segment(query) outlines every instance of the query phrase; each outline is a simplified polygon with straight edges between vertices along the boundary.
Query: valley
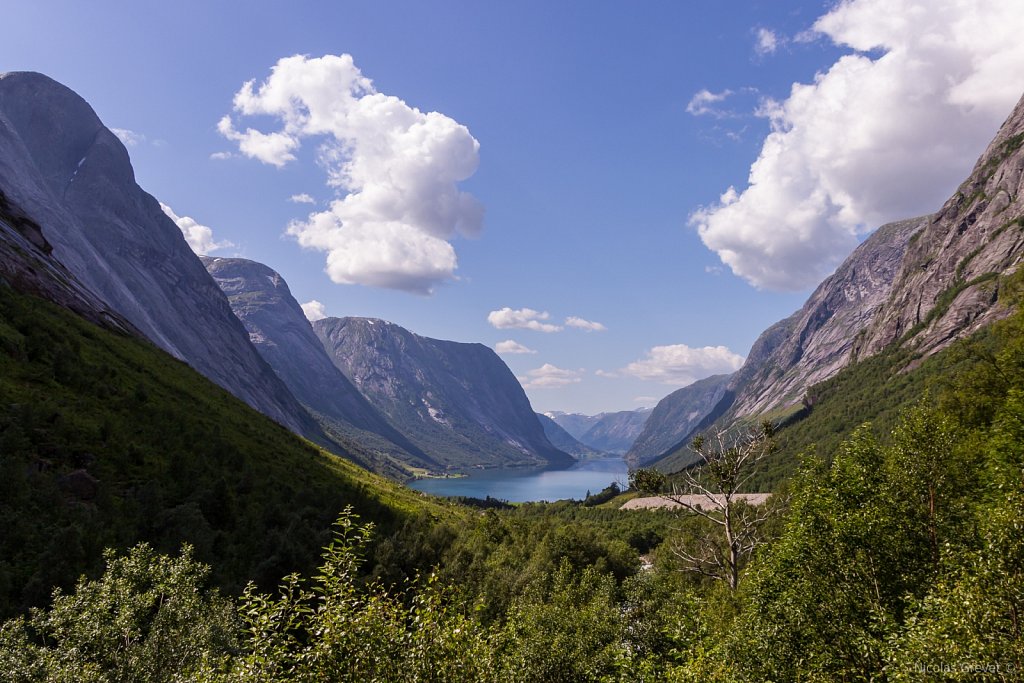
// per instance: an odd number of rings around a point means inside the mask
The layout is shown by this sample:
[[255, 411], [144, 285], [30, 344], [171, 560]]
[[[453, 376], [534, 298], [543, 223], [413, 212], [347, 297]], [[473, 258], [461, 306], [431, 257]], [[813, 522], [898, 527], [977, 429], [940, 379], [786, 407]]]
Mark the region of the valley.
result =
[[[1024, 660], [1024, 237], [1024, 96], [1010, 74], [1019, 49], [974, 55], [943, 32], [977, 31], [972, 19], [1000, 46], [997, 26], [1021, 24], [1018, 9], [989, 0], [924, 17], [867, 0], [846, 0], [825, 10], [807, 4], [814, 32], [777, 34], [754, 16], [782, 17], [779, 9], [730, 9], [748, 19], [741, 36], [758, 41], [738, 73], [766, 73], [768, 60], [834, 59], [780, 100], [751, 86], [701, 90], [671, 106], [704, 123], [701, 143], [717, 150], [690, 163], [686, 184], [733, 177], [709, 160], [764, 134], [747, 186], [689, 210], [688, 235], [663, 244], [651, 235], [668, 221], [649, 206], [680, 180], [652, 164], [645, 188], [597, 183], [609, 167], [648, 171], [620, 147], [633, 143], [652, 159], [672, 142], [662, 133], [659, 88], [642, 88], [650, 111], [628, 110], [635, 133], [589, 128], [578, 108], [560, 139], [530, 138], [492, 88], [463, 70], [468, 95], [436, 97], [469, 125], [387, 93], [407, 90], [430, 102], [432, 61], [407, 73], [420, 42], [367, 33], [363, 48], [386, 42], [403, 68], [370, 80], [349, 54], [281, 57], [265, 78], [245, 81], [218, 122], [185, 134], [164, 118], [169, 143], [107, 122], [110, 94], [87, 79], [103, 105], [34, 70], [0, 72], [0, 674], [10, 682], [129, 681], [228, 683], [306, 681], [511, 683], [1018, 680]], [[617, 108], [587, 62], [598, 58], [582, 37], [565, 31], [580, 58], [544, 70], [523, 50], [535, 87], [561, 83], [546, 107], [555, 128], [563, 106], [590, 98], [594, 117]], [[226, 236], [167, 206], [220, 174], [229, 179], [201, 209], [216, 216], [233, 196], [241, 231]], [[866, 114], [840, 130], [853, 91], [885, 111], [883, 136]], [[967, 134], [989, 141], [952, 190], [936, 179], [962, 167]], [[701, 8], [699, 39], [719, 34], [718, 9]], [[410, 6], [394, 25], [440, 30]], [[300, 164], [316, 168], [331, 197], [315, 196]], [[160, 159], [187, 159], [196, 176], [161, 170]], [[633, 8], [613, 25], [625, 31], [636, 14], [654, 31], [649, 11]], [[191, 83], [196, 105], [222, 85]], [[507, 77], [524, 119], [534, 106]], [[610, 35], [597, 6], [582, 15]], [[689, 252], [697, 246], [720, 259], [709, 266]], [[497, 160], [478, 167], [492, 139]], [[906, 173], [906, 148], [922, 156]]]

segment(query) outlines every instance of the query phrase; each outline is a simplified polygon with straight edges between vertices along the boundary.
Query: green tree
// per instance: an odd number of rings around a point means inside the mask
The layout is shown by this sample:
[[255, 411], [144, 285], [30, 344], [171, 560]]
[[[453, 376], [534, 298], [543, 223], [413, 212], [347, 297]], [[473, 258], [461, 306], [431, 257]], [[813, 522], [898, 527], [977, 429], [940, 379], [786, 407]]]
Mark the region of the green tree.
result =
[[157, 554], [143, 543], [121, 558], [109, 550], [105, 552], [106, 570], [99, 580], [80, 580], [71, 595], [56, 589], [50, 609], [33, 609], [28, 619], [21, 617], [6, 622], [0, 630], [0, 667], [9, 681], [120, 681], [155, 682], [180, 680], [217, 665], [235, 641], [237, 626], [231, 604], [214, 590], [205, 589], [210, 568], [193, 561], [191, 548], [186, 545], [180, 556], [173, 558]]

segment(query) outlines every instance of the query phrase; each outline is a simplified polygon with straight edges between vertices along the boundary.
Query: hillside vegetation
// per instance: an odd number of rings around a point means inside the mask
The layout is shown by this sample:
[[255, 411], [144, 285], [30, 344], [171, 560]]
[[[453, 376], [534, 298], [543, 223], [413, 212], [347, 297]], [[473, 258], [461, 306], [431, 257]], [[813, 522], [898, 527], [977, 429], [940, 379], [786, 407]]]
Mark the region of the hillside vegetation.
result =
[[196, 558], [213, 564], [216, 584], [234, 591], [250, 579], [268, 588], [290, 570], [313, 568], [339, 510], [348, 505], [389, 532], [415, 516], [459, 516], [458, 508], [438, 504], [307, 443], [146, 341], [106, 331], [61, 308], [0, 285], [0, 529], [0, 614], [9, 615], [46, 601], [53, 586], [69, 586], [82, 573], [96, 574], [104, 547], [123, 548], [145, 539], [161, 552], [175, 553], [185, 541], [193, 546]]
[[[766, 542], [742, 569], [738, 588], [683, 571], [676, 551], [717, 532], [699, 519], [661, 511], [628, 512], [570, 502], [476, 511], [450, 507], [448, 522], [417, 513], [419, 500], [379, 491], [373, 478], [350, 484], [372, 512], [361, 518], [342, 512], [318, 568], [287, 576], [278, 588], [216, 589], [228, 553], [209, 570], [196, 560], [200, 549], [166, 552], [144, 545], [105, 555], [105, 570], [54, 596], [50, 605], [0, 627], [0, 663], [15, 681], [59, 680], [378, 681], [520, 681], [1013, 680], [1024, 663], [1024, 547], [1019, 530], [1024, 520], [1024, 313], [1019, 312], [907, 374], [893, 396], [911, 396], [930, 375], [944, 378], [885, 418], [892, 428], [860, 427], [792, 467], [795, 473], [780, 490], [779, 513], [766, 527]], [[57, 362], [37, 359], [51, 344], [38, 345], [18, 312], [29, 300], [7, 297], [3, 333], [5, 354], [22, 354], [41, 375], [33, 380], [53, 389], [86, 381]], [[310, 485], [344, 472], [309, 448]], [[168, 395], [140, 397], [129, 382], [108, 395], [110, 405], [136, 406]], [[137, 341], [101, 335], [102, 347], [144, 348]], [[77, 352], [96, 371], [92, 339], [85, 335]], [[828, 387], [809, 415], [833, 401], [837, 416], [844, 406]], [[886, 373], [884, 366], [864, 366], [841, 382]], [[250, 495], [234, 514], [261, 507], [263, 499]], [[389, 532], [363, 523], [369, 520], [398, 520]], [[152, 371], [160, 377], [177, 363], [165, 360]], [[131, 356], [119, 360], [110, 378], [119, 378]], [[70, 510], [81, 506], [53, 486]], [[276, 428], [249, 425], [270, 439]], [[162, 477], [160, 486], [173, 493], [175, 480]], [[197, 499], [197, 514], [217, 516]], [[83, 539], [99, 532], [79, 522]], [[53, 425], [83, 424], [50, 416]], [[640, 570], [640, 555], [652, 560], [649, 570]], [[867, 399], [844, 391], [855, 406]], [[947, 371], [927, 370], [934, 361]]]

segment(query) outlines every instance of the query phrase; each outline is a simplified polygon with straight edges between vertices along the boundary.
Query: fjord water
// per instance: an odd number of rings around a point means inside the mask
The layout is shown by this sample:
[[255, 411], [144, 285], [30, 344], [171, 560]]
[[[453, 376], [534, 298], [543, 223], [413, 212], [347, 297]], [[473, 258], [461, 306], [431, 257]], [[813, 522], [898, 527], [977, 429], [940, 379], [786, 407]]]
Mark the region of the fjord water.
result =
[[440, 496], [462, 496], [478, 498], [490, 497], [512, 502], [552, 501], [566, 499], [584, 499], [588, 491], [595, 494], [616, 481], [625, 490], [629, 468], [621, 456], [580, 461], [570, 468], [561, 470], [516, 470], [504, 469], [483, 471], [459, 478], [428, 478], [414, 481], [408, 484], [413, 489]]

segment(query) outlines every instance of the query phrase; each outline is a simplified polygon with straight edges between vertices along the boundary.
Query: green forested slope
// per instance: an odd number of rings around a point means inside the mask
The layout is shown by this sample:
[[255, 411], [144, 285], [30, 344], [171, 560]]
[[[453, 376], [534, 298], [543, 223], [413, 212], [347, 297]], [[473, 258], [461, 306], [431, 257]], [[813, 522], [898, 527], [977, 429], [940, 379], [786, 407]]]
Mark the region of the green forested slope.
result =
[[[320, 450], [253, 410], [185, 365], [144, 341], [103, 330], [54, 305], [0, 286], [0, 614], [9, 615], [29, 605], [44, 603], [55, 585], [67, 586], [83, 572], [98, 571], [103, 547], [121, 548], [146, 539], [160, 551], [177, 552], [183, 541], [194, 545], [198, 559], [214, 564], [215, 581], [231, 591], [250, 579], [269, 587], [284, 573], [313, 566], [336, 515], [346, 504], [387, 532], [413, 519], [442, 510], [442, 506]], [[445, 514], [458, 514], [458, 508], [443, 506]]]

